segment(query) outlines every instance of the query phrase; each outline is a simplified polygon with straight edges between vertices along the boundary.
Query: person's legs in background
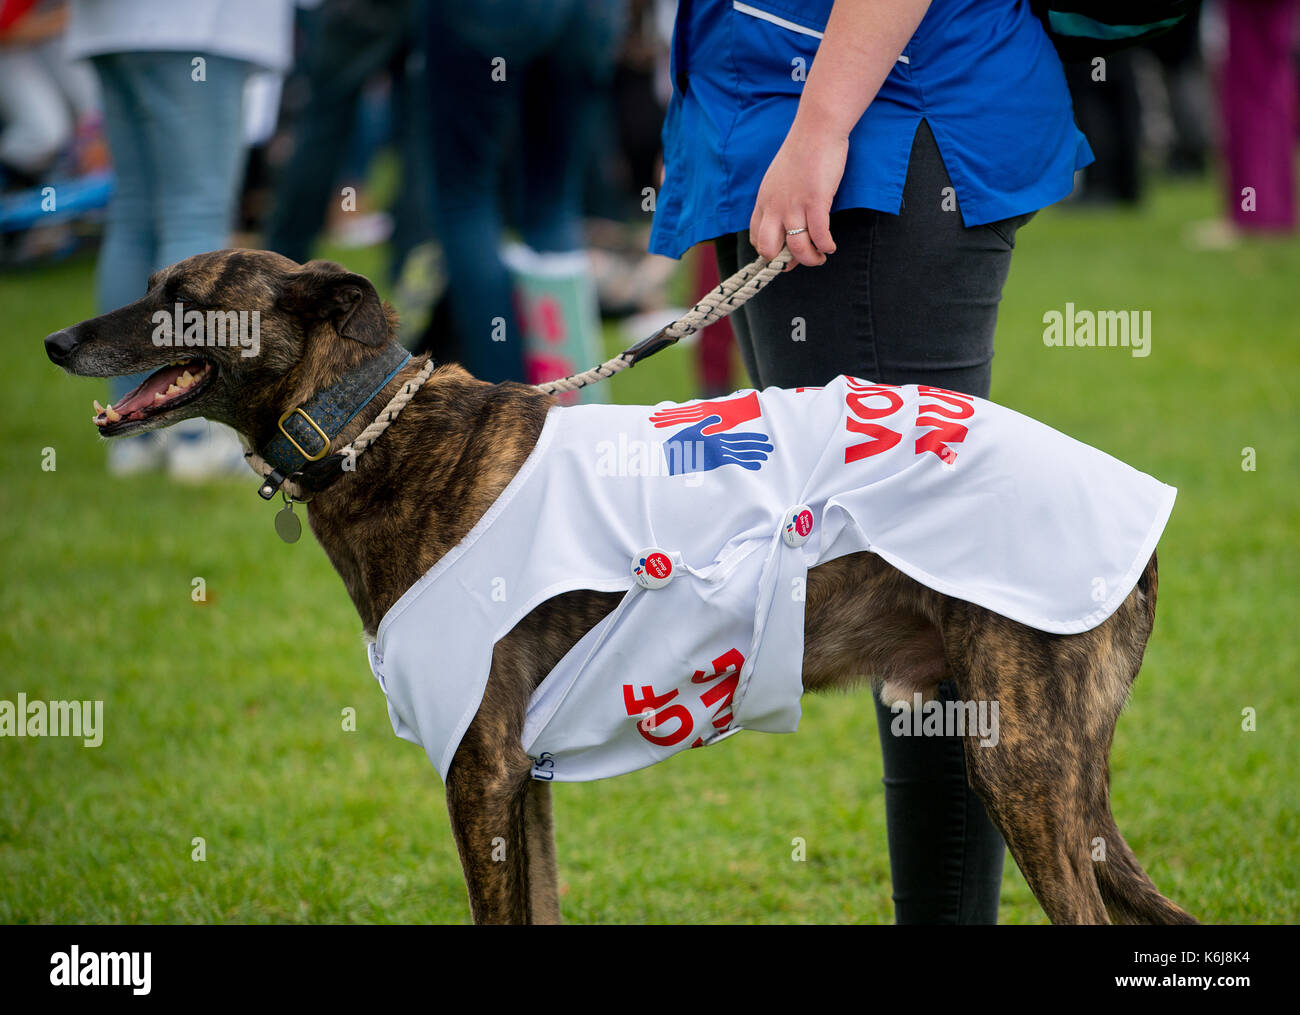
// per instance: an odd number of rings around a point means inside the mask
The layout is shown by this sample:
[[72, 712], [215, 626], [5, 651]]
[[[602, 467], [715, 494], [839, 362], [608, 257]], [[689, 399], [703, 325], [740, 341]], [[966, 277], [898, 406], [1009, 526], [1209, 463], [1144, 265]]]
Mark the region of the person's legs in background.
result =
[[[194, 80], [193, 54], [178, 52], [135, 52], [95, 58], [104, 87], [105, 119], [119, 186], [109, 212], [109, 226], [97, 270], [100, 310], [107, 311], [142, 296], [150, 273], [191, 255], [227, 246], [245, 148], [242, 130], [243, 88], [249, 65], [212, 54], [204, 55], [203, 80]], [[168, 465], [174, 476], [197, 478], [242, 470], [242, 452], [233, 431], [198, 419], [174, 426], [168, 442]], [[115, 400], [142, 378], [134, 378], [115, 385]]]
[[426, 26], [426, 77], [431, 93], [429, 98], [431, 161], [431, 217], [445, 254], [450, 312], [461, 362], [475, 377], [493, 382], [525, 379], [523, 330], [515, 312], [511, 277], [500, 256], [506, 222], [502, 198], [504, 164], [518, 116], [527, 65], [550, 43], [565, 20], [568, 5], [532, 0], [487, 0], [472, 6], [452, 5], [450, 0], [430, 0]]
[[1292, 53], [1299, 4], [1294, 0], [1226, 0], [1224, 7], [1228, 33], [1226, 59], [1221, 70], [1224, 150], [1227, 167], [1227, 199], [1233, 225], [1241, 230], [1256, 232], [1289, 232], [1296, 228], [1295, 177], [1295, 138], [1297, 115], [1297, 78]]
[[604, 358], [599, 300], [592, 266], [586, 251], [584, 205], [591, 168], [597, 160], [596, 145], [620, 40], [626, 28], [623, 5], [605, 0], [582, 0], [567, 5], [571, 15], [527, 68], [522, 95], [517, 155], [506, 168], [513, 199], [509, 220], [517, 229], [528, 252], [521, 264], [512, 261], [521, 251], [512, 252], [511, 265], [545, 278], [546, 305], [555, 307], [558, 322], [542, 324], [535, 317], [539, 304], [531, 281], [521, 285], [523, 302], [536, 319], [525, 322], [524, 348], [527, 355], [530, 340], [538, 340], [526, 368], [549, 377], [571, 373]]
[[1066, 63], [1064, 69], [1074, 106], [1076, 124], [1087, 138], [1096, 160], [1083, 171], [1083, 185], [1079, 200], [1087, 204], [1136, 204], [1142, 195], [1141, 142], [1141, 101], [1132, 51], [1120, 50], [1105, 57], [1105, 77], [1097, 81], [1090, 63]]
[[1210, 113], [1209, 84], [1200, 42], [1202, 8], [1198, 6], [1170, 31], [1147, 43], [1146, 47], [1158, 60], [1168, 96], [1169, 113], [1173, 134], [1165, 160], [1165, 172], [1176, 176], [1200, 176], [1205, 173], [1210, 142]]
[[424, 53], [421, 48], [410, 45], [410, 31], [419, 24], [412, 13], [403, 41], [407, 43], [392, 62], [392, 139], [400, 164], [400, 180], [392, 208], [394, 227], [391, 243], [390, 281], [397, 282], [402, 276], [407, 260], [419, 246], [431, 243], [433, 231], [428, 206], [429, 153], [427, 104], [429, 100]]
[[[730, 318], [755, 387], [818, 385], [843, 372], [887, 383], [923, 383], [988, 396], [997, 308], [1009, 267], [1016, 229], [1031, 216], [966, 229], [957, 211], [943, 211], [940, 195], [950, 183], [928, 125], [921, 123], [913, 148], [901, 214], [896, 216], [862, 209], [834, 213], [830, 223], [838, 248], [823, 266], [795, 268]], [[996, 923], [1004, 854], [1002, 839], [967, 782], [961, 737], [896, 738], [890, 733], [891, 711], [876, 701], [875, 706], [883, 753], [886, 810], [896, 919], [899, 923]], [[717, 240], [720, 275], [725, 277], [757, 256], [744, 233]], [[940, 696], [955, 698], [955, 686], [945, 681]]]
[[243, 87], [250, 66], [241, 61], [213, 55], [206, 55], [206, 81], [190, 83], [190, 55], [182, 53], [139, 54], [138, 77], [156, 189], [154, 207], [157, 242], [156, 269], [196, 254], [228, 245], [231, 219], [245, 153], [242, 129]]
[[551, 45], [530, 65], [523, 100], [521, 131], [519, 186], [514, 217], [526, 244], [541, 253], [584, 250], [583, 202], [599, 124], [601, 93], [609, 91], [618, 47], [626, 29], [625, 5], [607, 0], [582, 0], [566, 6], [572, 11], [566, 24], [559, 29]]
[[[156, 192], [144, 116], [131, 63], [133, 54], [107, 54], [93, 57], [93, 65], [99, 79], [105, 131], [111, 153], [115, 181], [112, 199], [107, 209], [104, 233], [95, 270], [97, 312], [106, 313], [144, 295], [146, 281], [157, 265], [153, 197]], [[121, 475], [157, 468], [164, 464], [165, 437], [158, 432], [111, 441], [108, 447], [109, 472]], [[116, 402], [148, 375], [109, 379], [111, 401]]]
[[358, 103], [365, 81], [386, 66], [406, 41], [412, 20], [412, 0], [387, 0], [381, 3], [363, 4], [327, 0], [318, 12], [299, 18], [307, 24], [308, 39], [303, 47], [301, 77], [309, 92], [298, 124], [293, 153], [281, 171], [272, 212], [267, 228], [266, 246], [298, 262], [306, 262], [324, 224], [329, 203], [337, 198], [336, 187], [354, 130]]
[[[244, 84], [252, 67], [243, 61], [207, 54], [205, 82], [189, 82], [190, 55], [159, 53], [144, 68], [148, 83], [144, 93], [158, 187], [155, 209], [159, 267], [170, 265], [194, 254], [228, 246], [246, 154], [243, 120]], [[206, 420], [191, 420], [174, 427], [168, 450], [169, 474], [182, 479], [200, 479], [219, 474], [245, 474], [242, 448], [232, 429]]]

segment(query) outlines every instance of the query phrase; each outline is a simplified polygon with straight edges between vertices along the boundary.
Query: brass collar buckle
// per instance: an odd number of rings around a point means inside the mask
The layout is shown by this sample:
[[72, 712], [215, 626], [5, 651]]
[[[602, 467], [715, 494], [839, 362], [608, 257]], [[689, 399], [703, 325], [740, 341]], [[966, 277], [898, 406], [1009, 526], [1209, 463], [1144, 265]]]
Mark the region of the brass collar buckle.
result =
[[[318, 461], [328, 453], [331, 441], [329, 437], [321, 427], [300, 407], [295, 407], [285, 412], [280, 418], [277, 425], [279, 430], [305, 460], [309, 462]], [[300, 415], [320, 437], [322, 441], [322, 448], [315, 454], [310, 454], [306, 451], [302, 447], [285, 428], [285, 421], [296, 413]]]

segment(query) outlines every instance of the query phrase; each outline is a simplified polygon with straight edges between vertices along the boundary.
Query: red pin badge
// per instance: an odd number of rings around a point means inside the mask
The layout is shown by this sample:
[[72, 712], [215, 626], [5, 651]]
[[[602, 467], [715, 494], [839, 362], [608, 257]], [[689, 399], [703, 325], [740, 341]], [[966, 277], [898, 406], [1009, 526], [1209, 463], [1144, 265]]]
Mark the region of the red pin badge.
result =
[[662, 588], [672, 579], [674, 571], [672, 560], [666, 552], [656, 547], [649, 547], [639, 552], [633, 559], [631, 569], [637, 583], [648, 589]]
[[808, 539], [813, 527], [813, 512], [808, 506], [800, 504], [792, 507], [785, 512], [782, 534], [784, 541], [788, 546], [795, 547], [803, 545]]

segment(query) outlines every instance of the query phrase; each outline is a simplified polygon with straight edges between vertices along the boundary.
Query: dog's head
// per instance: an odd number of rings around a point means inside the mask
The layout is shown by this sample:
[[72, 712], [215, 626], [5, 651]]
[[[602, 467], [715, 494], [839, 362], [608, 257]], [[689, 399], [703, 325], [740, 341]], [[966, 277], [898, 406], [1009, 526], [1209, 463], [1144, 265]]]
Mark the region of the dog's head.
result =
[[156, 272], [148, 281], [147, 293], [129, 305], [46, 336], [45, 347], [50, 360], [71, 373], [84, 376], [118, 376], [149, 372], [149, 378], [105, 410], [96, 405], [94, 421], [102, 436], [113, 437], [161, 428], [186, 418], [202, 416], [228, 424], [254, 439], [268, 431], [281, 411], [302, 401], [387, 345], [396, 323], [367, 279], [327, 260], [300, 265], [273, 252], [241, 249], [201, 253]]

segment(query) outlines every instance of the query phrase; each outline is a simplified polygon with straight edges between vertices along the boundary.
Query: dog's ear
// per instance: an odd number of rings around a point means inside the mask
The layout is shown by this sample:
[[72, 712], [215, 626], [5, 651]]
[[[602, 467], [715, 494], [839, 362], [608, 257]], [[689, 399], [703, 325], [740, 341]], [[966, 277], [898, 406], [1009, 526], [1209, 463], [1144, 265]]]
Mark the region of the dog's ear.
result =
[[384, 346], [389, 339], [387, 315], [374, 287], [365, 276], [350, 272], [334, 262], [315, 259], [288, 277], [279, 297], [279, 303], [284, 309], [304, 317], [331, 321], [339, 335], [374, 347]]

